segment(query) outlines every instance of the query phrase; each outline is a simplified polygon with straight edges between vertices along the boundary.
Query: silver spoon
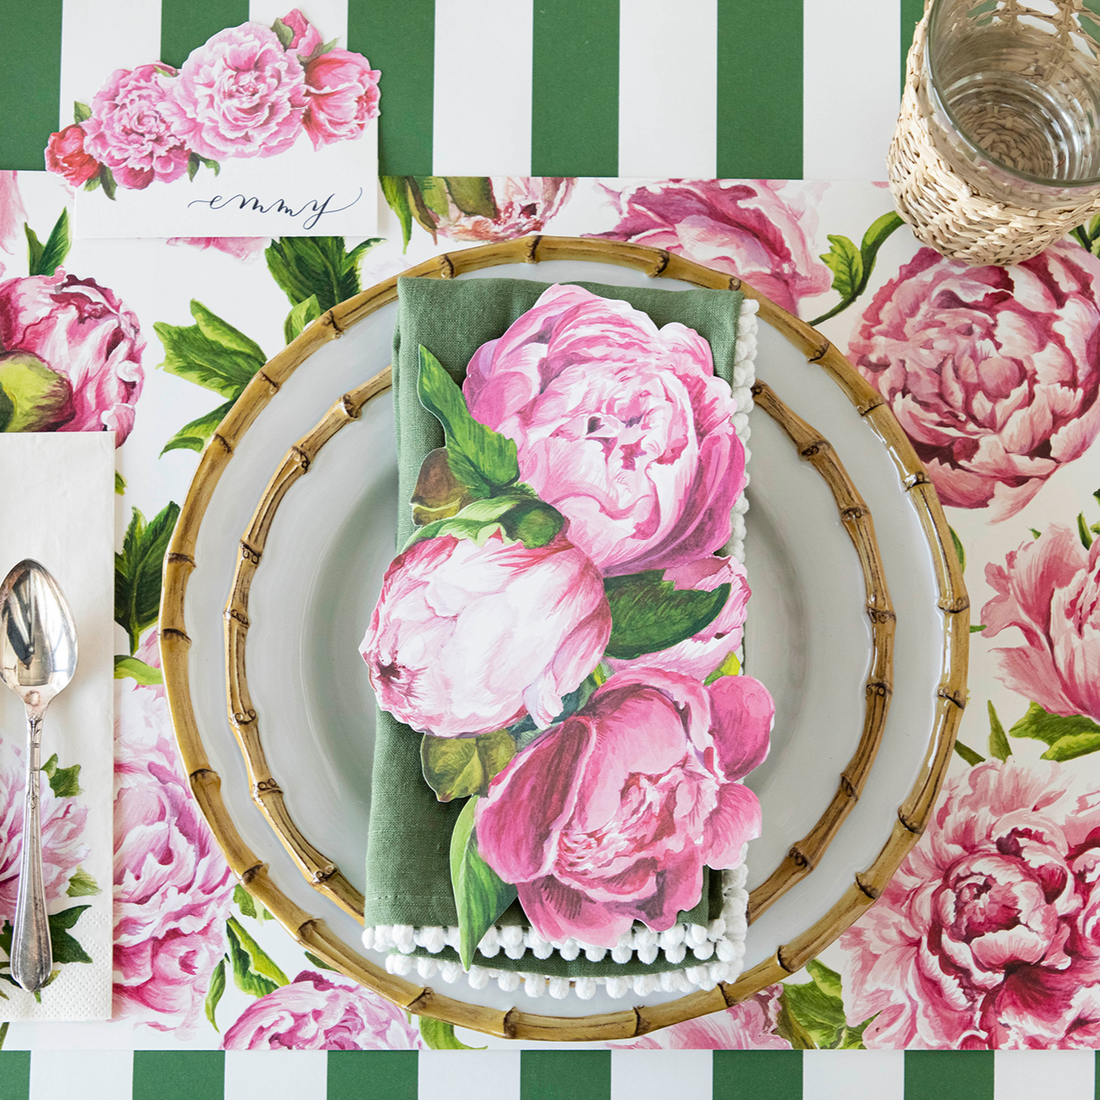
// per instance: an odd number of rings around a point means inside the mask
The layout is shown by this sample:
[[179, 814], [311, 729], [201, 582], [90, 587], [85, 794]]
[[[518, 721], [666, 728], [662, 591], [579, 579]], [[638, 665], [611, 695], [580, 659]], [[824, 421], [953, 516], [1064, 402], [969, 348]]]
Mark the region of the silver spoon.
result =
[[38, 562], [28, 559], [15, 566], [0, 585], [0, 679], [23, 701], [27, 716], [28, 745], [22, 853], [10, 967], [13, 978], [25, 991], [36, 992], [49, 980], [52, 966], [52, 950], [44, 896], [39, 805], [41, 724], [45, 710], [54, 697], [71, 682], [77, 660], [77, 641], [72, 611], [55, 578]]

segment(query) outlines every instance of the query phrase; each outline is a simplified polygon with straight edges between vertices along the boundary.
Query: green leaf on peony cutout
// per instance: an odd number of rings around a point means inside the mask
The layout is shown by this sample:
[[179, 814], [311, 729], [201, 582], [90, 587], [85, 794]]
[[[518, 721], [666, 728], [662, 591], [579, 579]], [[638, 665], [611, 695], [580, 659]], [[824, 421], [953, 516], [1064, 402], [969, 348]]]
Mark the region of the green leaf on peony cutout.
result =
[[71, 877], [65, 894], [71, 897], [93, 896], [99, 894], [101, 891], [94, 877], [82, 868], [78, 867]]
[[1100, 726], [1090, 718], [1081, 715], [1063, 716], [1051, 714], [1038, 704], [1032, 702], [1027, 713], [1008, 730], [1010, 736], [1033, 738], [1050, 746], [1041, 758], [1049, 760], [1065, 761], [1100, 750]]
[[163, 562], [171, 535], [180, 511], [178, 504], [171, 502], [148, 524], [142, 513], [135, 508], [123, 541], [123, 552], [115, 554], [115, 620], [128, 634], [132, 655], [137, 647], [140, 635], [157, 621], [161, 592]]
[[276, 18], [271, 28], [277, 37], [284, 50], [289, 49], [294, 39], [294, 31], [280, 18]]
[[115, 491], [116, 495], [124, 495], [126, 487], [126, 482], [122, 475], [116, 470], [115, 475]]
[[101, 186], [108, 199], [114, 202], [117, 190], [117, 185], [111, 170], [105, 163], [100, 168], [98, 179]]
[[309, 59], [319, 57], [332, 51], [337, 45], [340, 38], [336, 37], [322, 44], [312, 52]]
[[874, 1016], [856, 1027], [849, 1026], [844, 1009], [840, 975], [817, 961], [812, 961], [806, 967], [812, 981], [801, 984], [786, 983], [783, 987], [780, 1019], [777, 1031], [798, 1049], [864, 1049], [863, 1033]]
[[417, 390], [420, 401], [440, 422], [444, 429], [450, 469], [455, 477], [468, 488], [472, 496], [482, 498], [496, 495], [519, 480], [516, 442], [479, 423], [471, 416], [460, 388], [430, 351], [420, 345], [419, 350], [419, 368]]
[[497, 219], [500, 214], [495, 198], [490, 177], [444, 177], [442, 181], [455, 206], [465, 215]]
[[33, 354], [23, 351], [13, 351], [0, 356], [0, 430], [8, 432], [43, 431], [54, 430], [72, 418], [72, 391], [70, 383]]
[[189, 181], [193, 181], [201, 167], [205, 167], [213, 171], [216, 178], [220, 173], [220, 163], [213, 159], [202, 157], [192, 151], [189, 156], [187, 167], [187, 174]]
[[606, 651], [607, 656], [617, 659], [631, 659], [666, 649], [698, 633], [717, 617], [728, 599], [731, 586], [725, 583], [712, 591], [678, 590], [672, 582], [663, 581], [663, 570], [654, 570], [641, 573], [604, 579], [605, 591], [611, 608], [612, 628]]
[[159, 685], [163, 683], [163, 676], [160, 670], [133, 656], [123, 655], [116, 655], [114, 659], [114, 679], [133, 678], [139, 685], [146, 686]]
[[23, 224], [28, 245], [28, 256], [29, 276], [41, 275], [52, 276], [65, 259], [71, 247], [71, 235], [68, 211], [64, 208], [53, 227], [45, 245], [41, 244], [37, 236], [27, 223]]
[[285, 237], [273, 240], [265, 252], [269, 272], [294, 307], [314, 295], [322, 313], [360, 292], [359, 263], [362, 256], [382, 241], [381, 237], [368, 239], [345, 251], [345, 238], [326, 236], [322, 237]]
[[991, 756], [1003, 761], [1013, 754], [1006, 734], [992, 701], [987, 701], [990, 724], [989, 748]]
[[79, 101], [74, 101], [74, 123], [80, 124], [90, 118], [92, 113], [89, 106]]
[[41, 768], [42, 772], [48, 777], [49, 785], [55, 796], [62, 798], [74, 797], [82, 793], [78, 780], [81, 766], [76, 764], [68, 768], [58, 768], [58, 757], [54, 753]]
[[484, 1050], [488, 1047], [471, 1047], [461, 1042], [455, 1035], [454, 1025], [448, 1022], [425, 1016], [419, 1016], [418, 1021], [420, 1033], [427, 1047], [433, 1050]]
[[422, 739], [421, 756], [423, 776], [440, 802], [486, 794], [491, 779], [505, 768], [516, 753], [516, 742], [505, 729], [469, 738], [446, 738], [425, 734]]
[[288, 344], [296, 338], [308, 325], [321, 316], [321, 310], [315, 294], [294, 306], [288, 314], [284, 323], [284, 336]]
[[255, 940], [249, 934], [234, 916], [227, 919], [227, 940], [235, 984], [244, 993], [258, 997], [264, 996], [282, 986], [289, 984], [289, 979]]
[[480, 856], [477, 846], [474, 818], [477, 797], [471, 797], [465, 804], [455, 824], [450, 843], [450, 863], [452, 887], [458, 914], [460, 934], [460, 958], [465, 969], [469, 970], [478, 945], [484, 935], [504, 911], [519, 896], [516, 887], [503, 881]]
[[211, 980], [204, 1006], [206, 1017], [216, 1031], [220, 1031], [216, 1023], [215, 1015], [217, 1007], [226, 989], [226, 959], [224, 955], [212, 973]]

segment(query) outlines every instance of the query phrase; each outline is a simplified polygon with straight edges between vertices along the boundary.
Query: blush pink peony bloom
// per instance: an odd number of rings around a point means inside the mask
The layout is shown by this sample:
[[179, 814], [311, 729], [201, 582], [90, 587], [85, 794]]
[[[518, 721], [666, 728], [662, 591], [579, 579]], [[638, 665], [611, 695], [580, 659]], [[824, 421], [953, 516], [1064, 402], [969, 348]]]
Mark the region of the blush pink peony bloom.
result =
[[876, 903], [839, 941], [848, 955], [842, 969], [849, 1021], [857, 1024], [878, 1013], [863, 1035], [867, 1047], [946, 1049], [1094, 1047], [1100, 1036], [1100, 945], [1093, 916], [1100, 904], [1100, 792], [1074, 793], [1074, 776], [1055, 764], [1020, 765], [1011, 761], [983, 763], [948, 782], [929, 829]]
[[791, 1050], [791, 1044], [776, 1033], [780, 1008], [781, 985], [773, 985], [725, 1010], [663, 1028], [630, 1043], [609, 1045], [621, 1049], [675, 1050], [681, 1049], [732, 1050]]
[[605, 658], [607, 664], [616, 671], [645, 665], [703, 680], [713, 672], [741, 645], [748, 600], [751, 594], [744, 566], [733, 558], [713, 556], [666, 570], [663, 579], [673, 583], [678, 590], [713, 591], [725, 583], [731, 586], [729, 597], [718, 616], [699, 633], [667, 649], [630, 660]]
[[665, 931], [700, 900], [703, 867], [730, 868], [740, 865], [744, 843], [760, 834], [760, 808], [756, 796], [739, 781], [766, 756], [774, 708], [770, 696], [759, 682], [743, 676], [724, 677], [706, 689], [698, 680], [650, 668], [637, 668], [613, 675], [580, 710], [518, 755], [491, 782], [488, 795], [477, 803], [475, 824], [480, 854], [502, 879], [518, 886], [519, 899], [530, 922], [543, 938], [556, 942], [572, 937], [587, 944], [612, 948], [637, 919], [656, 931]]
[[297, 54], [285, 50], [272, 30], [255, 22], [220, 31], [187, 58], [171, 88], [171, 96], [164, 109], [179, 137], [200, 156], [220, 161], [228, 157], [272, 156], [288, 150], [300, 134], [307, 97], [303, 73]]
[[270, 243], [271, 238], [265, 237], [175, 237], [166, 239], [169, 245], [184, 245], [203, 250], [212, 248], [245, 262], [252, 262], [262, 255]]
[[141, 358], [144, 347], [136, 316], [110, 291], [90, 279], [78, 279], [59, 270], [54, 275], [17, 278], [0, 283], [0, 372], [5, 360], [18, 353], [35, 357], [71, 389], [70, 399], [62, 406], [52, 406], [48, 419], [33, 423], [23, 430], [114, 431], [118, 445], [125, 440], [133, 426], [135, 406], [143, 385]]
[[[130, 682], [117, 680], [116, 749], [114, 814], [115, 842], [114, 1011], [160, 1031], [185, 1036], [192, 1033], [203, 1012], [204, 1001], [214, 969], [226, 950], [225, 928], [235, 881], [181, 775], [163, 688], [125, 686]], [[144, 659], [154, 656], [146, 649]]]
[[309, 98], [303, 118], [303, 125], [315, 149], [333, 142], [358, 138], [371, 120], [378, 116], [380, 71], [371, 69], [368, 60], [360, 54], [341, 49], [334, 49], [309, 61], [306, 66], [305, 81]]
[[813, 241], [818, 227], [814, 205], [820, 197], [820, 187], [763, 180], [754, 181], [672, 180], [625, 190], [614, 198], [621, 220], [613, 230], [597, 235], [663, 249], [699, 263], [740, 276], [778, 305], [797, 315], [800, 299], [826, 293], [832, 285], [832, 274], [818, 257], [819, 246]]
[[714, 552], [729, 539], [730, 511], [744, 485], [744, 452], [730, 419], [737, 409], [727, 384], [714, 376], [710, 345], [697, 333], [676, 322], [658, 329], [649, 317], [625, 302], [601, 298], [577, 286], [552, 286], [498, 339], [480, 346], [469, 363], [464, 392], [473, 417], [516, 442], [522, 479], [570, 520], [569, 537], [608, 574], [617, 575], [687, 564]]
[[16, 171], [0, 171], [0, 248], [13, 255], [17, 248], [25, 248], [26, 240], [23, 227], [27, 217], [18, 183]]
[[599, 571], [585, 555], [560, 535], [547, 546], [531, 550], [520, 543], [506, 544], [498, 532], [481, 545], [449, 535], [420, 541], [398, 556], [389, 567], [361, 649], [380, 707], [418, 731], [446, 737], [480, 734], [504, 728], [528, 712], [540, 727], [548, 726], [563, 709], [562, 697], [575, 690], [598, 663], [610, 636], [611, 617]]
[[112, 74], [93, 100], [91, 117], [83, 122], [85, 154], [108, 166], [120, 187], [143, 190], [154, 181], [170, 182], [182, 176], [187, 168], [190, 150], [172, 127], [166, 107], [167, 98], [166, 79], [175, 76], [175, 70], [161, 64], [148, 64], [132, 70], [119, 69]]
[[403, 1010], [352, 981], [337, 975], [323, 976], [313, 971], [303, 971], [292, 982], [254, 1001], [226, 1032], [223, 1044], [225, 1050], [266, 1049], [327, 1050], [416, 1050], [423, 1046], [417, 1027], [408, 1021]]
[[1061, 242], [1013, 268], [971, 267], [925, 248], [874, 296], [849, 344], [849, 358], [884, 397], [913, 442], [945, 504], [968, 508], [992, 506], [994, 520], [1010, 517], [1027, 504], [1057, 467], [1082, 455], [1100, 432], [1100, 260], [1075, 244]]
[[298, 54], [300, 58], [309, 58], [322, 44], [322, 38], [317, 29], [310, 23], [299, 9], [293, 9], [290, 13], [282, 17], [281, 22], [291, 30], [293, 36], [291, 42], [286, 48]]
[[1057, 525], [1036, 540], [1030, 540], [1008, 554], [1004, 567], [988, 564], [985, 577], [996, 594], [982, 609], [981, 621], [987, 625], [982, 638], [991, 637], [1008, 628], [1017, 627], [1023, 636], [1022, 644], [996, 650], [1002, 682], [1055, 715], [1084, 715], [1100, 723], [1100, 539], [1094, 542], [1090, 551], [1085, 550], [1075, 532]]
[[73, 186], [80, 186], [100, 173], [101, 164], [85, 150], [85, 132], [82, 126], [73, 124], [59, 132], [52, 134], [45, 151], [45, 162], [47, 170], [62, 177]]
[[472, 213], [460, 208], [447, 191], [448, 208], [445, 214], [427, 207], [439, 234], [451, 240], [477, 242], [503, 241], [542, 231], [546, 223], [559, 212], [572, 193], [576, 179], [565, 177], [524, 177], [494, 176], [487, 179], [496, 213]]

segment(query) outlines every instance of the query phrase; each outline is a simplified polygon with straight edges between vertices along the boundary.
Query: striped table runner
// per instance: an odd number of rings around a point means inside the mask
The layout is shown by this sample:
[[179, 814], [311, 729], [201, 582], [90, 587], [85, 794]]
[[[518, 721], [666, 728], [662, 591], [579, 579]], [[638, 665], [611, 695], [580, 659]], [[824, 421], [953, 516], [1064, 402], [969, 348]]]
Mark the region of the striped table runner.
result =
[[820, 1051], [581, 1051], [540, 1049], [523, 1051], [337, 1052], [82, 1051], [0, 1052], [0, 1095], [5, 1100], [198, 1100], [436, 1100], [677, 1100], [1047, 1100], [1095, 1100], [1095, 1054], [1087, 1051], [1051, 1052], [924, 1052]]
[[10, 49], [0, 70], [0, 101], [6, 108], [0, 135], [0, 168], [41, 169], [48, 134], [71, 121], [73, 100], [88, 101], [110, 71], [158, 59], [176, 65], [214, 32], [252, 18], [269, 24], [298, 2], [327, 39], [344, 35], [349, 49], [362, 52], [383, 72], [380, 147], [384, 174], [648, 176], [880, 179], [897, 110], [904, 59], [923, 0], [548, 0], [148, 0], [40, 0], [5, 5], [5, 30]]

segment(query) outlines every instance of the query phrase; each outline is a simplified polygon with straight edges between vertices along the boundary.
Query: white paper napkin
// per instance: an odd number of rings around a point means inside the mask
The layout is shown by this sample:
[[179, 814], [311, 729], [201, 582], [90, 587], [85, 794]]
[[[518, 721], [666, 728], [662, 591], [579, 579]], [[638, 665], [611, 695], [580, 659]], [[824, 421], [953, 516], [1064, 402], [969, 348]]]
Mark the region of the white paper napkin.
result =
[[[43, 724], [42, 763], [57, 755], [57, 768], [81, 767], [75, 778], [81, 793], [69, 796], [73, 773], [57, 778], [58, 794], [43, 776], [41, 805], [47, 878], [61, 883], [59, 894], [47, 905], [51, 914], [87, 905], [68, 932], [93, 962], [69, 962], [40, 994], [40, 1001], [7, 981], [0, 980], [0, 1020], [93, 1020], [110, 1018], [112, 970], [114, 551], [114, 433], [44, 433], [40, 434], [0, 434], [0, 579], [22, 558], [37, 559], [55, 576], [69, 601], [76, 620], [79, 654], [74, 681], [49, 705]], [[26, 729], [22, 702], [0, 684], [0, 922], [12, 919], [20, 840], [12, 823], [22, 818]]]

